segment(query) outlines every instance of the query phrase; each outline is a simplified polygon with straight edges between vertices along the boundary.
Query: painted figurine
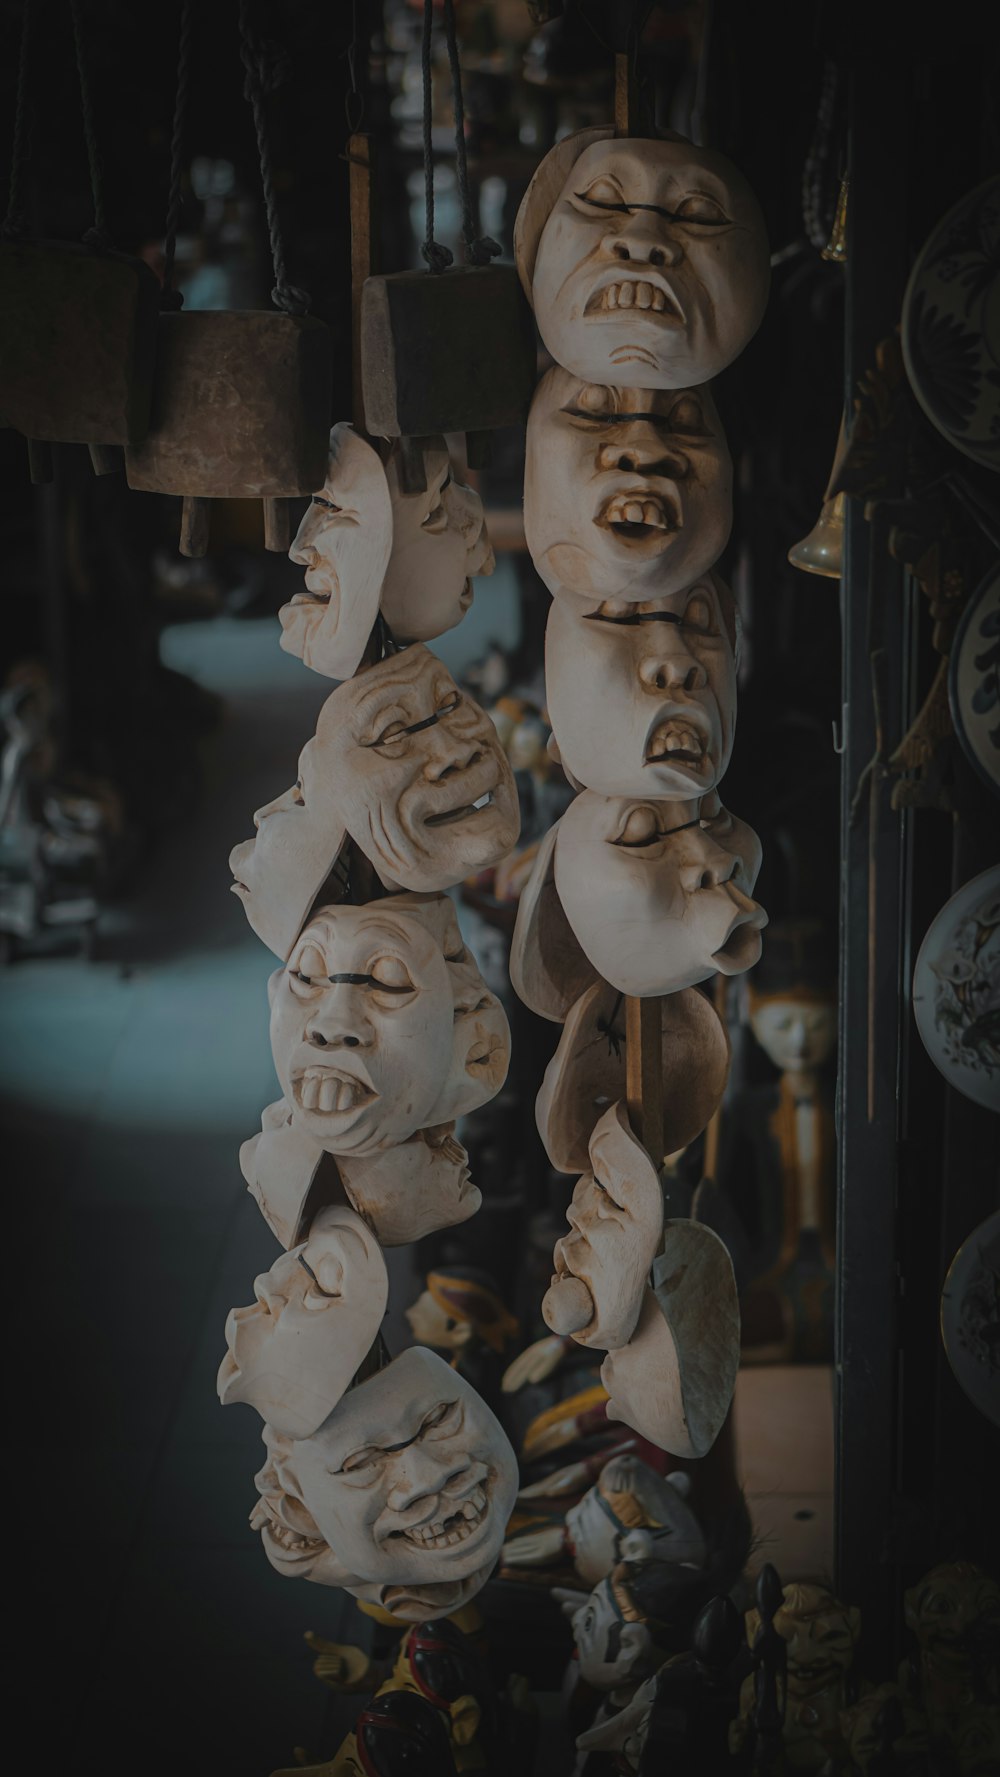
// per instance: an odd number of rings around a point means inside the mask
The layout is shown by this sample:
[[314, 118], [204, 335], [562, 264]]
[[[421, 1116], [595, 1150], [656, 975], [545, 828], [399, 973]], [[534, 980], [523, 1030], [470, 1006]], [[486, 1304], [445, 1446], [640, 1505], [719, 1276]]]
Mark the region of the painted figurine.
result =
[[563, 1523], [532, 1530], [508, 1541], [502, 1553], [506, 1568], [557, 1567], [569, 1559], [578, 1578], [591, 1590], [622, 1557], [623, 1541], [632, 1531], [645, 1530], [662, 1539], [661, 1551], [668, 1543], [672, 1562], [700, 1566], [707, 1556], [704, 1534], [688, 1501], [691, 1481], [679, 1470], [666, 1477], [659, 1476], [639, 1458], [627, 1453], [604, 1463], [594, 1484], [567, 1510]]
[[[782, 1733], [785, 1761], [792, 1770], [818, 1771], [831, 1756], [840, 1756], [842, 1749], [840, 1713], [855, 1701], [852, 1692], [854, 1654], [860, 1630], [860, 1611], [842, 1603], [826, 1588], [810, 1584], [790, 1584], [783, 1588], [781, 1602], [773, 1615], [773, 1629], [785, 1644], [785, 1680], [778, 1685], [785, 1718]], [[752, 1732], [756, 1702], [754, 1676], [745, 1679], [740, 1695], [740, 1713], [731, 1730], [730, 1745], [734, 1752], [744, 1746]], [[761, 1611], [756, 1607], [745, 1614], [747, 1643], [752, 1647], [761, 1625]]]
[[518, 1323], [506, 1308], [494, 1279], [480, 1269], [459, 1265], [442, 1265], [427, 1273], [423, 1292], [405, 1313], [416, 1342], [448, 1354], [451, 1365], [493, 1406], [497, 1404], [507, 1351], [518, 1332]]

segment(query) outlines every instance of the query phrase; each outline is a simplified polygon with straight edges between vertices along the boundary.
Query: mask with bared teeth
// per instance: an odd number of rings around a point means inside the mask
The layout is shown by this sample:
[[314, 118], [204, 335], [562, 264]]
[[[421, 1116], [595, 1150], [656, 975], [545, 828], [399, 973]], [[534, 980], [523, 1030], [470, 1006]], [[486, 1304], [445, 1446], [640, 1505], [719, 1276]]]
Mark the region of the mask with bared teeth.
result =
[[554, 596], [585, 612], [603, 598], [632, 601], [658, 599], [688, 587], [720, 558], [728, 540], [732, 519], [732, 465], [718, 416], [708, 388], [667, 391], [588, 384], [556, 365], [541, 380], [534, 396], [527, 427], [524, 503], [526, 540], [537, 572]]
[[378, 614], [380, 594], [392, 547], [392, 512], [385, 472], [377, 452], [343, 421], [331, 429], [328, 469], [323, 488], [313, 495], [289, 551], [290, 559], [305, 568], [304, 587], [278, 612], [282, 628], [281, 647], [325, 677], [348, 679], [357, 669]]

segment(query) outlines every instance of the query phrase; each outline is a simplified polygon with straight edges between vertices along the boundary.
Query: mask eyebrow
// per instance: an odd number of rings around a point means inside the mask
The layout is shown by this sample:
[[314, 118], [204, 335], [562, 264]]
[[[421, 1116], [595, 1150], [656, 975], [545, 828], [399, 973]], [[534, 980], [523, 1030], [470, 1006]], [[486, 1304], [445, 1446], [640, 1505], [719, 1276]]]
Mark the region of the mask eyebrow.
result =
[[[635, 212], [651, 212], [659, 215], [670, 221], [688, 225], [713, 228], [731, 226], [729, 218], [709, 219], [686, 216], [660, 205], [648, 203], [609, 202], [595, 199], [578, 192], [574, 194], [579, 201], [599, 210], [628, 214]], [[711, 199], [713, 203], [718, 199]]]
[[[461, 700], [461, 693], [456, 692], [454, 700], [420, 721], [402, 728], [391, 738], [395, 739], [403, 735], [411, 735], [431, 727], [436, 724], [445, 716], [453, 712]], [[379, 740], [364, 743], [368, 747], [379, 745]]]
[[563, 413], [586, 420], [599, 421], [609, 425], [628, 423], [638, 421], [650, 423], [659, 428], [670, 430], [670, 415], [661, 411], [644, 411], [614, 410], [596, 411], [569, 404], [560, 409]]
[[586, 620], [626, 626], [635, 626], [651, 622], [665, 622], [680, 626], [685, 621], [679, 613], [663, 611], [631, 614], [613, 617], [599, 612], [586, 613]]
[[392, 985], [380, 981], [373, 975], [345, 972], [322, 976], [309, 977], [312, 981], [324, 980], [330, 984], [345, 984], [363, 986], [389, 993], [412, 993], [412, 986]]

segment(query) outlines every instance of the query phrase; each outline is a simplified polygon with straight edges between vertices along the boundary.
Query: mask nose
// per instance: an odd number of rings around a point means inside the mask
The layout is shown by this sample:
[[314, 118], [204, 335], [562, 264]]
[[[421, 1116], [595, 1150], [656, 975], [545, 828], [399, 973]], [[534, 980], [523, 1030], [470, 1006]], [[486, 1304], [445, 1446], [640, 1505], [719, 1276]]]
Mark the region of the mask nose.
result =
[[372, 1025], [361, 1003], [358, 989], [342, 983], [327, 990], [308, 1020], [305, 1032], [307, 1043], [319, 1049], [354, 1049], [371, 1047], [374, 1035]]
[[649, 650], [639, 663], [639, 678], [644, 688], [651, 693], [680, 689], [691, 692], [703, 689], [708, 683], [707, 672], [691, 653], [681, 624], [657, 623], [648, 627], [656, 631]]
[[459, 1452], [443, 1453], [441, 1445], [429, 1446], [418, 1440], [399, 1453], [394, 1463], [392, 1483], [387, 1494], [387, 1505], [394, 1511], [401, 1513], [414, 1511], [420, 1504], [454, 1489], [452, 1485], [470, 1466], [469, 1459]]
[[650, 216], [647, 212], [637, 211], [630, 215], [623, 224], [606, 235], [602, 244], [606, 253], [620, 261], [668, 268], [679, 264], [685, 252], [680, 238], [666, 233], [663, 219]]
[[658, 474], [675, 479], [682, 479], [689, 471], [689, 459], [683, 451], [651, 428], [632, 430], [614, 441], [602, 444], [597, 453], [597, 468], [604, 471], [617, 470]]
[[440, 725], [433, 731], [435, 739], [430, 745], [429, 755], [422, 774], [427, 782], [437, 783], [468, 769], [481, 757], [483, 749], [478, 740], [464, 739], [445, 730]]

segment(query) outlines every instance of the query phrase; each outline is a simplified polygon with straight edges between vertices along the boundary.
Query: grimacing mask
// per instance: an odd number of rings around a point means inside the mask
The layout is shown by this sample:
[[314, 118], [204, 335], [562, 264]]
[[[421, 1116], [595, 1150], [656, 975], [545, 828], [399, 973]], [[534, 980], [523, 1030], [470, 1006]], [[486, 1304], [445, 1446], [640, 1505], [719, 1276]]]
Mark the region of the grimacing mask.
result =
[[377, 452], [344, 421], [331, 429], [328, 468], [323, 488], [313, 495], [289, 551], [290, 560], [305, 567], [305, 589], [280, 609], [281, 647], [324, 676], [344, 680], [356, 671], [378, 613], [380, 594], [392, 547], [392, 513], [385, 471]]
[[447, 967], [436, 939], [417, 918], [375, 901], [363, 906], [341, 905], [320, 909], [303, 931], [284, 969], [276, 973], [271, 1003], [271, 1046], [278, 1077], [297, 1124], [331, 1154], [370, 1154], [404, 1141], [431, 1120], [429, 1113], [441, 1091], [452, 1048], [453, 999]]
[[538, 383], [527, 425], [524, 507], [526, 540], [537, 572], [553, 595], [584, 611], [601, 599], [654, 600], [684, 589], [714, 566], [727, 544], [732, 522], [732, 465], [719, 418], [707, 387], [667, 391], [588, 384], [556, 365]]
[[302, 1553], [305, 1566], [316, 1567], [325, 1544], [337, 1569], [346, 1576], [331, 1583], [416, 1588], [461, 1582], [491, 1567], [499, 1553], [517, 1489], [517, 1461], [500, 1424], [475, 1390], [435, 1352], [413, 1346], [376, 1374], [349, 1391], [315, 1434], [291, 1444], [281, 1457], [279, 1477], [282, 1490], [300, 1505], [290, 1519], [314, 1545]]
[[364, 855], [371, 861], [386, 886], [420, 890], [441, 890], [501, 860], [516, 845], [521, 823], [513, 775], [488, 715], [458, 689], [443, 663], [420, 644], [387, 657], [337, 688], [321, 710], [314, 744], [321, 759], [326, 793]]
[[580, 783], [605, 795], [692, 798], [715, 789], [730, 763], [736, 724], [735, 606], [728, 588], [714, 575], [707, 575], [683, 591], [649, 602], [605, 601], [585, 616], [559, 599], [551, 603], [546, 630], [545, 668], [548, 708], [563, 763]]
[[625, 1344], [636, 1326], [649, 1273], [663, 1233], [663, 1199], [656, 1168], [630, 1128], [625, 1104], [618, 1102], [597, 1122], [589, 1143], [591, 1170], [578, 1180], [566, 1215], [571, 1231], [557, 1241], [553, 1252], [554, 1276], [542, 1304], [542, 1315], [550, 1329], [563, 1336], [571, 1335], [582, 1345], [608, 1350]]
[[254, 1282], [255, 1304], [230, 1310], [226, 1325], [227, 1351], [217, 1377], [221, 1402], [246, 1401], [276, 1430], [296, 1439], [312, 1436], [337, 1405], [376, 1338], [388, 1299], [388, 1279], [384, 1259], [373, 1235], [353, 1209], [329, 1205], [317, 1212], [305, 1241], [282, 1255]]
[[386, 468], [392, 515], [391, 551], [381, 590], [381, 612], [397, 640], [412, 642], [428, 641], [457, 626], [473, 602], [473, 576], [492, 574], [495, 560], [486, 530], [482, 501], [474, 490], [455, 479], [445, 438], [431, 437], [422, 448], [427, 488], [421, 493], [407, 493], [400, 482], [398, 445], [389, 458]]
[[647, 388], [688, 388], [708, 381], [737, 357], [761, 323], [769, 287], [769, 251], [760, 207], [742, 174], [723, 155], [680, 140], [624, 138], [588, 131], [557, 144], [539, 167], [522, 201], [515, 231], [515, 256], [546, 349], [572, 374], [598, 384], [640, 383]]
[[752, 829], [724, 811], [704, 823], [698, 818], [698, 804], [605, 796], [587, 790], [579, 794], [561, 818], [554, 850], [554, 879], [561, 906], [578, 943], [597, 973], [622, 993], [643, 997], [668, 994], [698, 983], [716, 972], [732, 976], [752, 967], [759, 958], [766, 913], [750, 896], [760, 866], [760, 845]]

